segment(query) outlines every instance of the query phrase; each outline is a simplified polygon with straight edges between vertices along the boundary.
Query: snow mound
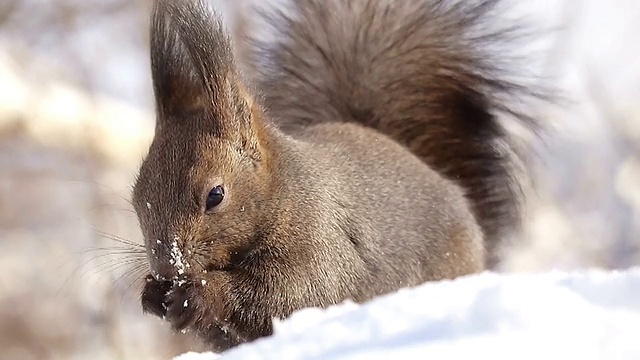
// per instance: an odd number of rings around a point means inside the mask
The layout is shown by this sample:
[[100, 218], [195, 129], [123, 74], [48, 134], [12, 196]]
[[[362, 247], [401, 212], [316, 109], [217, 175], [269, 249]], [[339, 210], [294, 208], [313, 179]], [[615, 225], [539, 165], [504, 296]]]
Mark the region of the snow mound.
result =
[[426, 284], [382, 297], [363, 305], [346, 303], [326, 309], [305, 309], [276, 324], [274, 336], [243, 345], [220, 355], [188, 353], [175, 358], [180, 360], [289, 359], [469, 359], [486, 356], [494, 359], [640, 359], [640, 267], [616, 272], [593, 270], [569, 273], [555, 272], [541, 274], [498, 274], [489, 272], [448, 281]]

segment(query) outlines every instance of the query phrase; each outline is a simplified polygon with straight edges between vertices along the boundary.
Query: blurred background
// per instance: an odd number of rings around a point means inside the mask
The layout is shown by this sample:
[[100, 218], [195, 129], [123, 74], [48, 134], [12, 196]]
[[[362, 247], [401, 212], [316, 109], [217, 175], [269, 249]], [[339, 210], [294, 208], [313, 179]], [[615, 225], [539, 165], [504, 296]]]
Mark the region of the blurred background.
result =
[[[148, 0], [1, 0], [0, 5], [0, 359], [164, 359], [199, 346], [184, 336], [174, 336], [160, 320], [142, 314], [137, 300], [145, 269], [133, 244], [141, 244], [137, 221], [128, 200], [134, 175], [151, 139], [154, 119], [147, 44]], [[570, 270], [592, 267], [621, 269], [640, 264], [640, 66], [640, 2], [633, 0], [530, 0], [518, 2], [521, 10], [537, 23], [556, 29], [541, 71], [569, 99], [563, 107], [539, 108], [540, 116], [553, 130], [535, 145], [538, 154], [530, 161], [535, 175], [535, 190], [530, 198], [524, 234], [507, 251], [502, 271], [537, 272], [553, 269]], [[225, 13], [228, 24], [233, 25], [232, 5], [241, 5], [241, 1], [211, 1]]]

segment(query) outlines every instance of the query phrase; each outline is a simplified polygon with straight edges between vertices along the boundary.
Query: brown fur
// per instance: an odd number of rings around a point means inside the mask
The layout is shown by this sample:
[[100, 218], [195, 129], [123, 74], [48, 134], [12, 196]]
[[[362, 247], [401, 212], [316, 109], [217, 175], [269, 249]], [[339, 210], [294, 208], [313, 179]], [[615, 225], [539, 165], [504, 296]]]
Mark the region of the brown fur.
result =
[[[151, 271], [142, 299], [144, 310], [166, 318], [174, 328], [192, 330], [219, 351], [272, 333], [271, 318], [285, 318], [297, 309], [312, 306], [325, 307], [349, 299], [359, 302], [405, 287], [485, 270], [485, 244], [490, 244], [517, 219], [509, 157], [494, 145], [505, 136], [493, 112], [510, 109], [500, 100], [502, 92], [522, 90], [504, 79], [482, 48], [485, 42], [495, 41], [499, 34], [470, 34], [485, 21], [496, 0], [467, 6], [463, 1], [412, 0], [395, 5], [383, 0], [298, 1], [296, 16], [271, 18], [285, 36], [277, 47], [253, 41], [254, 60], [269, 60], [266, 68], [254, 62], [257, 90], [253, 91], [237, 71], [229, 40], [218, 21], [199, 1], [156, 1], [152, 24], [152, 68], [158, 116], [156, 134], [133, 190], [133, 200], [147, 246]], [[226, 188], [223, 204], [205, 212], [205, 199], [210, 189], [221, 183]]]

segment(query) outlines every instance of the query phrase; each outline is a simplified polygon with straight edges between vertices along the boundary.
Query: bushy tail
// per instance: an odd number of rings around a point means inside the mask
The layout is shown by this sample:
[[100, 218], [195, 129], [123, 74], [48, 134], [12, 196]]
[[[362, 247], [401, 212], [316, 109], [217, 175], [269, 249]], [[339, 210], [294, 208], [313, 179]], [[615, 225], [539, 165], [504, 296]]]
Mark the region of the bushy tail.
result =
[[497, 116], [501, 113], [515, 115], [528, 128], [536, 127], [533, 120], [516, 112], [512, 106], [533, 94], [528, 87], [518, 84], [507, 70], [509, 59], [504, 52], [516, 37], [516, 28], [506, 26], [495, 31], [499, 0], [298, 0], [279, 1], [274, 6], [259, 5], [250, 21], [242, 23], [248, 31], [250, 62], [269, 113], [287, 129], [314, 123], [338, 121], [356, 122], [372, 127], [402, 143], [431, 166], [465, 188], [485, 235], [490, 253], [501, 236], [518, 224], [520, 198], [512, 159], [513, 147]]

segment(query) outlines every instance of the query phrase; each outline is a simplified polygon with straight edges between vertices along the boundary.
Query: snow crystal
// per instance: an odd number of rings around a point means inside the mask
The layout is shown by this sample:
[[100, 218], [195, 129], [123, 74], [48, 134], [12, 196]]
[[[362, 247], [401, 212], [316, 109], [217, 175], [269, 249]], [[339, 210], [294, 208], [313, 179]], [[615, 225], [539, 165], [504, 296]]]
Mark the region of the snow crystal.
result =
[[151, 205], [148, 201], [146, 204], [146, 207], [149, 209], [151, 209]]
[[189, 307], [188, 306], [188, 299], [186, 299], [185, 301], [184, 299], [183, 306], [185, 308]]
[[207, 283], [207, 281], [203, 279], [202, 278], [201, 283], [204, 287]]
[[185, 264], [183, 261], [183, 255], [181, 250], [178, 245], [179, 236], [175, 236], [173, 241], [171, 245], [171, 256], [170, 263], [175, 266], [177, 270], [179, 275], [183, 275], [185, 271]]

